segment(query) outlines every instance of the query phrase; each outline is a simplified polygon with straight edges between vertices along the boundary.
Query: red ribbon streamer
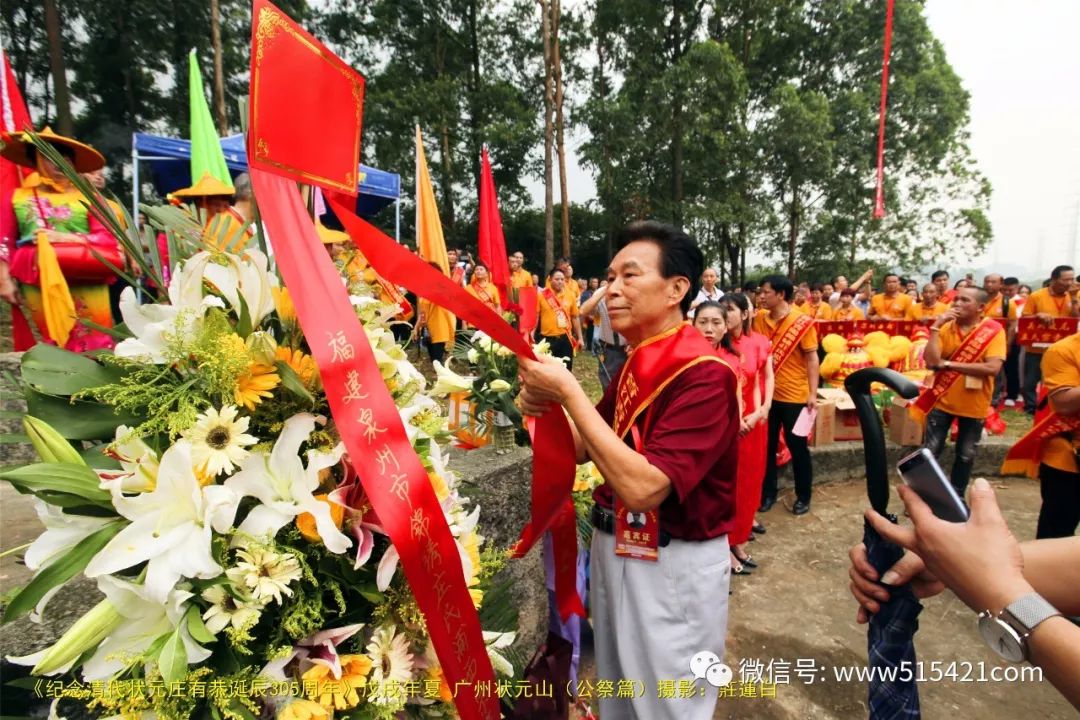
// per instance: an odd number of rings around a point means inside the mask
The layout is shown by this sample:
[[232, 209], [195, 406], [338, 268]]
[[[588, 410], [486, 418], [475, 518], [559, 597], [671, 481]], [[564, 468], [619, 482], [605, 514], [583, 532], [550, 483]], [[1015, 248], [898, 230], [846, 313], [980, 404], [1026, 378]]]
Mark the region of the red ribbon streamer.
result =
[[480, 622], [465, 583], [458, 550], [426, 472], [409, 441], [396, 406], [381, 377], [374, 355], [333, 264], [321, 243], [293, 182], [252, 167], [249, 172], [281, 273], [291, 293], [297, 316], [318, 366], [335, 422], [367, 497], [400, 556], [400, 561], [426, 622], [428, 632], [450, 686], [455, 689], [455, 704], [461, 717], [471, 720], [496, 720], [499, 716], [499, 698], [477, 698], [477, 683], [493, 683], [494, 675], [482, 636]]
[[[517, 557], [523, 557], [549, 528], [553, 533], [556, 597], [561, 616], [565, 619], [572, 614], [584, 615], [584, 609], [576, 590], [576, 525], [571, 496], [576, 469], [573, 435], [562, 411], [552, 411], [537, 419], [533, 440], [533, 480], [531, 492], [532, 508], [531, 520], [523, 530], [514, 551]], [[381, 276], [449, 310], [456, 316], [487, 334], [496, 342], [510, 349], [520, 358], [536, 359], [530, 344], [501, 317], [444, 275], [376, 228], [354, 214], [345, 195], [327, 192], [329, 204], [354, 243]]]
[[881, 219], [885, 215], [884, 198], [884, 161], [885, 131], [889, 70], [893, 24], [894, 0], [888, 0], [887, 4], [884, 43], [881, 90], [879, 117], [879, 131], [877, 155], [877, 170], [875, 200], [873, 215], [874, 219]]

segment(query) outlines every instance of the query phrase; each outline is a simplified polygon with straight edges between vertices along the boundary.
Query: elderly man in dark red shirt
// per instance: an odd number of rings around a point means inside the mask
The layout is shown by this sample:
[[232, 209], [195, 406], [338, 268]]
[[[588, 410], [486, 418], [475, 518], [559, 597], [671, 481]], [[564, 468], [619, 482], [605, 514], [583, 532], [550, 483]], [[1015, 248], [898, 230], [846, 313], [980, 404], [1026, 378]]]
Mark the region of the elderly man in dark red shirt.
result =
[[[595, 408], [570, 372], [559, 363], [523, 361], [520, 405], [526, 414], [537, 416], [560, 404], [571, 416], [578, 462], [594, 461], [606, 481], [594, 492], [591, 597], [598, 679], [643, 682], [641, 697], [601, 699], [603, 720], [707, 720], [712, 718], [724, 670], [718, 666], [724, 657], [730, 565], [727, 535], [734, 518], [739, 418], [736, 374], [684, 320], [703, 270], [703, 254], [690, 237], [674, 227], [651, 221], [631, 224], [621, 234], [619, 251], [608, 270], [607, 306], [613, 329], [625, 337], [632, 348], [626, 363]], [[661, 692], [672, 681], [697, 682], [694, 693]]]

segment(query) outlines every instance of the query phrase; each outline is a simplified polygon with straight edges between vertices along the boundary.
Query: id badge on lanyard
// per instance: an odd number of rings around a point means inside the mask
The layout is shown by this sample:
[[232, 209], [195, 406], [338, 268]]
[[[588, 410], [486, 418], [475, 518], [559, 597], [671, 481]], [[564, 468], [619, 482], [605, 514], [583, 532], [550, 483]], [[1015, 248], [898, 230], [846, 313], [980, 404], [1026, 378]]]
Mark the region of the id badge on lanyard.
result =
[[[620, 557], [630, 558], [654, 562], [658, 561], [659, 547], [659, 514], [657, 510], [638, 512], [629, 511], [616, 493], [614, 499], [615, 527], [615, 554]], [[643, 446], [639, 430], [635, 424], [631, 429], [636, 448], [640, 453]]]

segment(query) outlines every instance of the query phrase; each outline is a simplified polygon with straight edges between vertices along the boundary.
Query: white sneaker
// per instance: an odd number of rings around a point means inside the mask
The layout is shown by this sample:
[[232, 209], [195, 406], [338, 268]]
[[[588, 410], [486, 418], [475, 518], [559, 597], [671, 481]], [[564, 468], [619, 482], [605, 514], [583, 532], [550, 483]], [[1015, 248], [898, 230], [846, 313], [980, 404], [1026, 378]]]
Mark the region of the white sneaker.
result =
[[1004, 406], [1007, 407], [1014, 407], [1016, 406], [1016, 402], [1012, 399], [1008, 399], [1004, 401]]

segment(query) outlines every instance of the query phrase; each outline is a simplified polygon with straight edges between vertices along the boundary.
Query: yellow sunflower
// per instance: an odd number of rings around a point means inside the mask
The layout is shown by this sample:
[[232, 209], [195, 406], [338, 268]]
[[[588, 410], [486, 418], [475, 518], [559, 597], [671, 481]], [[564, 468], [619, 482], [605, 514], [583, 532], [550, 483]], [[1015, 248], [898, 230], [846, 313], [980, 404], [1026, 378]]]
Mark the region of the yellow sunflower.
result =
[[276, 350], [276, 358], [285, 362], [296, 374], [307, 389], [317, 389], [320, 378], [317, 365], [311, 356], [298, 349], [278, 346]]
[[295, 699], [290, 702], [281, 709], [276, 716], [276, 720], [329, 720], [333, 717], [332, 712], [319, 704], [308, 700], [300, 699]]
[[264, 399], [272, 396], [272, 390], [280, 384], [280, 378], [274, 367], [253, 362], [249, 367], [248, 371], [238, 378], [234, 392], [236, 404], [241, 404], [253, 413], [255, 406]]
[[341, 679], [334, 679], [331, 669], [324, 665], [314, 665], [302, 675], [304, 691], [311, 700], [318, 702], [321, 706], [338, 710], [345, 710], [356, 706], [360, 702], [359, 689], [367, 686], [367, 677], [373, 666], [372, 660], [367, 655], [342, 655], [340, 659], [342, 670]]

